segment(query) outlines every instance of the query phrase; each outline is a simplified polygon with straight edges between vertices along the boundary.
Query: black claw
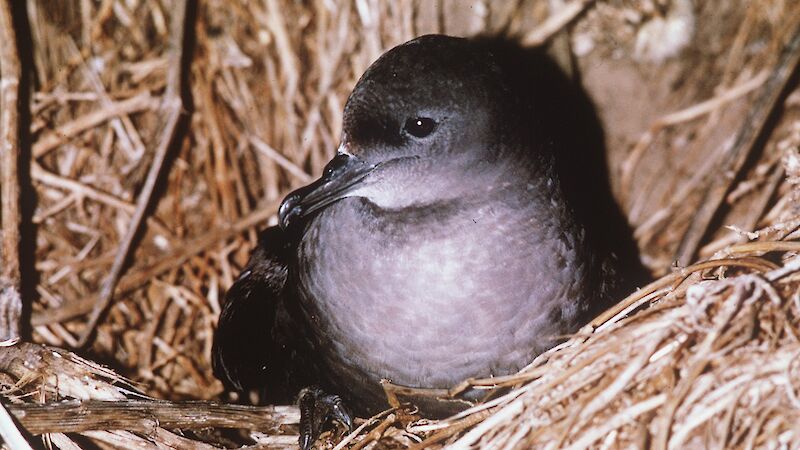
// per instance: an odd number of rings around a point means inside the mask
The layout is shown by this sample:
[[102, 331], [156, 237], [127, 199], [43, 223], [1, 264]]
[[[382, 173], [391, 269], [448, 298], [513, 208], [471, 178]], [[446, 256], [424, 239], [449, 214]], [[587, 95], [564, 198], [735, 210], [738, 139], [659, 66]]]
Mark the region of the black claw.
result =
[[353, 426], [353, 419], [339, 396], [327, 394], [318, 387], [310, 387], [302, 390], [299, 395], [298, 404], [301, 413], [299, 445], [302, 450], [309, 450], [322, 432], [323, 428], [333, 420], [339, 422], [350, 431]]
[[331, 419], [335, 420], [342, 424], [350, 432], [353, 428], [353, 420], [351, 415], [348, 411], [340, 397], [336, 395], [331, 395], [322, 400], [330, 405], [331, 413]]
[[315, 440], [314, 438], [313, 440], [311, 434], [305, 434], [301, 433], [300, 436], [299, 443], [301, 450], [310, 450]]

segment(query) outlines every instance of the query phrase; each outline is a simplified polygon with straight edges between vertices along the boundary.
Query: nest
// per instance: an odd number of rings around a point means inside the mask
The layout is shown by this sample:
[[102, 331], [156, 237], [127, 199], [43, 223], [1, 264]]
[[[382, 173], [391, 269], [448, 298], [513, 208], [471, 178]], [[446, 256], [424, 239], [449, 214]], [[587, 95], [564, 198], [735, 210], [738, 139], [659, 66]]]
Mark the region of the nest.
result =
[[[29, 303], [33, 342], [0, 349], [0, 384], [7, 409], [23, 429], [61, 448], [160, 446], [188, 448], [239, 447], [245, 440], [230, 428], [245, 429], [252, 448], [296, 447], [298, 413], [294, 406], [258, 407], [225, 403], [233, 398], [211, 374], [209, 354], [221, 298], [256, 243], [256, 231], [271, 223], [283, 194], [315, 177], [336, 149], [344, 100], [358, 77], [384, 50], [425, 32], [509, 34], [529, 46], [549, 41], [553, 50], [571, 49], [573, 63], [604, 122], [612, 186], [633, 227], [644, 261], [656, 278], [516, 375], [465, 382], [480, 389], [511, 388], [489, 402], [442, 421], [422, 420], [400, 407], [363, 420], [353, 433], [326, 432], [320, 447], [581, 448], [590, 447], [721, 448], [794, 448], [800, 446], [800, 249], [796, 241], [800, 224], [800, 100], [791, 78], [800, 59], [800, 6], [792, 2], [692, 2], [688, 0], [572, 1], [551, 10], [547, 2], [477, 2], [471, 10], [448, 2], [337, 0], [300, 3], [286, 0], [189, 2], [164, 0], [34, 1], [12, 6], [21, 70], [21, 96], [31, 114], [22, 114], [21, 182], [22, 253], [23, 299]], [[14, 428], [10, 418], [0, 413], [0, 430]], [[6, 81], [9, 65], [3, 52], [0, 71]]]

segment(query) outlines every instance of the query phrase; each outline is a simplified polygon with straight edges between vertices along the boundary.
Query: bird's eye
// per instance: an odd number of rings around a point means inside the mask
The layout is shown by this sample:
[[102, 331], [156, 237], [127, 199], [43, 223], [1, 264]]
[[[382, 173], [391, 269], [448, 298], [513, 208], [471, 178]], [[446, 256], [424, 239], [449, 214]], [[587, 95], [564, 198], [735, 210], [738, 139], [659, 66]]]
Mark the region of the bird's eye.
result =
[[334, 172], [347, 163], [347, 161], [350, 157], [345, 154], [337, 154], [325, 167], [323, 170], [324, 177], [325, 176], [331, 177]]
[[404, 130], [411, 135], [418, 138], [422, 138], [431, 134], [434, 130], [436, 126], [436, 122], [430, 118], [419, 117], [417, 118], [412, 118], [407, 120], [404, 126]]

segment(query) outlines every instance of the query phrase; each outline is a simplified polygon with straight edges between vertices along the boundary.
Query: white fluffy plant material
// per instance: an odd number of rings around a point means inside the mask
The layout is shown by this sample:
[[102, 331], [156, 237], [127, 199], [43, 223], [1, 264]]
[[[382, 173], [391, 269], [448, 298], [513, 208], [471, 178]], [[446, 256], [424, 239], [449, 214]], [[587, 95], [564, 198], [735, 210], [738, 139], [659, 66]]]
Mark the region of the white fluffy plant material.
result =
[[679, 54], [691, 41], [694, 36], [695, 28], [695, 14], [692, 0], [674, 0], [665, 16], [657, 16], [646, 22], [639, 30], [636, 36], [634, 51], [634, 56], [637, 60], [651, 62], [659, 64], [666, 60]]

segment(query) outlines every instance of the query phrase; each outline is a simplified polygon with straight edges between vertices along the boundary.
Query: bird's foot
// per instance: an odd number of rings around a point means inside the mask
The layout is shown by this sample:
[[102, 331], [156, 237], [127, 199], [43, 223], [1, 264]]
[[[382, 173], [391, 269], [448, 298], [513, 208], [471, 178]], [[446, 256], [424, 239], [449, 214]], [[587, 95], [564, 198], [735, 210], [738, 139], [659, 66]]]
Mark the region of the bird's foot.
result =
[[342, 424], [348, 431], [352, 429], [353, 423], [352, 417], [345, 407], [339, 396], [327, 394], [321, 389], [317, 387], [310, 387], [302, 390], [298, 398], [298, 405], [301, 413], [299, 442], [301, 450], [309, 450], [321, 433], [324, 427], [332, 421], [336, 421]]

